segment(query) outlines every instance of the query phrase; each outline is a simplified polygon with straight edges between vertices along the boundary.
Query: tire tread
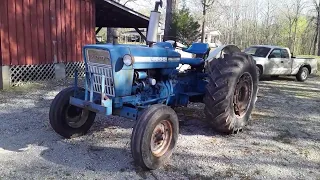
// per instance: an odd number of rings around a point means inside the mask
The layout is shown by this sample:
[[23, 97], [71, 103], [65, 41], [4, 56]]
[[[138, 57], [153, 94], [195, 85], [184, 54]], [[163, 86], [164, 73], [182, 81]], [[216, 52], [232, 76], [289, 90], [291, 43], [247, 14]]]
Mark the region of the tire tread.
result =
[[[234, 119], [230, 116], [231, 110], [229, 106], [233, 97], [233, 92], [232, 88], [236, 81], [235, 76], [237, 76], [242, 69], [249, 66], [253, 71], [253, 78], [257, 78], [256, 69], [256, 65], [252, 57], [244, 53], [236, 53], [232, 55], [234, 56], [229, 56], [225, 59], [219, 59], [209, 62], [207, 69], [209, 82], [206, 88], [206, 93], [204, 99], [205, 107], [204, 111], [206, 116], [206, 121], [217, 131], [223, 133], [231, 133], [238, 129], [233, 123]], [[254, 96], [257, 94], [255, 92]], [[218, 83], [223, 82], [225, 83]]]

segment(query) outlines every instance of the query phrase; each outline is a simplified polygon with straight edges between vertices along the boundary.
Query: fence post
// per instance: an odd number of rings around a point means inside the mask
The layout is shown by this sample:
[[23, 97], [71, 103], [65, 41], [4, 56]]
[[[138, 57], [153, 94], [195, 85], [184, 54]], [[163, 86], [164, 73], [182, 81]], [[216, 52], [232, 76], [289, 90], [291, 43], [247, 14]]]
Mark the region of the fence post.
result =
[[10, 86], [10, 67], [8, 66], [0, 66], [0, 89], [8, 89]]

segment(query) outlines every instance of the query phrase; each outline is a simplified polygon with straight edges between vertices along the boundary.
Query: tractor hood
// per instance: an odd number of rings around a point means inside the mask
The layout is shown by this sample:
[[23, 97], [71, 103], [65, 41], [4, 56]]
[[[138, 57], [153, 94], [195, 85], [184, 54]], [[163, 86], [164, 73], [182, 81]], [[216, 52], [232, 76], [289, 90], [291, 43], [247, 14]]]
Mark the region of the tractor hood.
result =
[[[171, 44], [169, 43], [158, 43], [151, 47], [141, 45], [105, 44], [101, 44], [87, 45], [83, 47], [84, 62], [88, 70], [88, 65], [106, 68], [112, 68], [112, 74], [114, 81], [115, 94], [117, 97], [126, 96], [130, 95], [132, 87], [133, 79], [135, 70], [144, 69], [154, 69], [158, 68], [169, 69], [174, 69], [178, 67], [180, 62], [181, 57], [179, 53], [175, 52]], [[129, 55], [133, 58], [133, 63], [128, 66], [124, 64], [123, 59], [124, 55]]]
[[[84, 46], [84, 51], [85, 62], [90, 61], [90, 57], [94, 57], [93, 60], [95, 62], [101, 62], [94, 59], [104, 59], [100, 56], [95, 51], [89, 55], [88, 50], [104, 50], [108, 52], [105, 56], [109, 56], [107, 63], [113, 67], [116, 71], [122, 69], [135, 69], [170, 68], [174, 68], [178, 67], [180, 62], [181, 56], [178, 52], [175, 51], [170, 43], [164, 42], [159, 42], [161, 43], [156, 43], [153, 47], [149, 47], [145, 45], [138, 45], [118, 44], [116, 45], [110, 44], [88, 45]], [[133, 63], [130, 67], [123, 64], [123, 56], [127, 54], [131, 55], [133, 59]]]

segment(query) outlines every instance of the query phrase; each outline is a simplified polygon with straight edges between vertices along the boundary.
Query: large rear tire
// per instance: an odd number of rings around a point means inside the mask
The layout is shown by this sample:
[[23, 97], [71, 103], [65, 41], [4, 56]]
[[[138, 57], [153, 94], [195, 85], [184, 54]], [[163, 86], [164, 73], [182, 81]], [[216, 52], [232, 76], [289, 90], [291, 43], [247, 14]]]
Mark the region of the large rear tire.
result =
[[[70, 97], [74, 96], [75, 89], [74, 87], [70, 87], [65, 89], [58, 93], [52, 102], [50, 108], [49, 117], [50, 123], [55, 132], [64, 137], [69, 138], [81, 136], [86, 134], [91, 127], [94, 121], [96, 114], [94, 112], [87, 110], [74, 106], [69, 103]], [[84, 88], [79, 88], [79, 92], [84, 91]]]
[[213, 129], [221, 133], [236, 133], [241, 130], [247, 123], [249, 119], [257, 98], [258, 84], [258, 77], [255, 63], [252, 56], [239, 52], [225, 58], [211, 61], [207, 66], [207, 70], [209, 81], [206, 87], [206, 93], [204, 98], [206, 119]]
[[179, 129], [179, 125], [178, 118], [175, 112], [169, 107], [165, 105], [161, 104], [157, 104], [149, 107], [148, 109], [144, 110], [143, 114], [139, 117], [137, 122], [133, 130], [131, 138], [131, 150], [133, 158], [136, 164], [144, 169], [150, 170], [151, 169], [156, 169], [160, 167], [168, 161], [172, 154], [176, 145], [178, 138]]

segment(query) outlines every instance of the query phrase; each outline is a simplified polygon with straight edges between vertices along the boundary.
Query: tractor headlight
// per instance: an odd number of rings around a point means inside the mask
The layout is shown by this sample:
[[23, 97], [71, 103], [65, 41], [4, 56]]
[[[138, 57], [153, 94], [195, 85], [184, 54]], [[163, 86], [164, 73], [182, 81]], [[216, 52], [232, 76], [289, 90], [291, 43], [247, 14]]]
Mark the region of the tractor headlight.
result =
[[132, 65], [133, 64], [133, 60], [132, 56], [131, 56], [127, 54], [123, 56], [123, 63], [128, 66]]

